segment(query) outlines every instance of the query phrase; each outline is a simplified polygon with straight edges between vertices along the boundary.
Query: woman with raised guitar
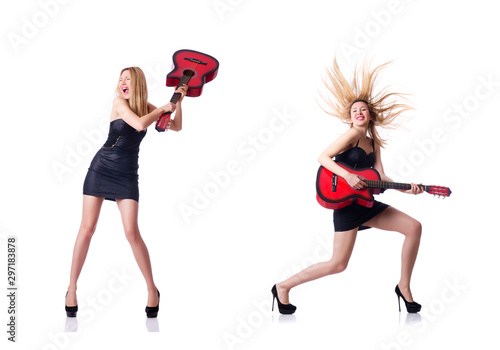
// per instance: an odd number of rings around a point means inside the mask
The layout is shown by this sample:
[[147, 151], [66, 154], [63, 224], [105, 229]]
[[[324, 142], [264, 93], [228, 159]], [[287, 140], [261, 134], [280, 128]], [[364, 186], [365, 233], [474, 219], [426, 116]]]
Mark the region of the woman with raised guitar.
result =
[[[370, 70], [369, 64], [365, 62], [360, 69], [354, 70], [354, 77], [350, 85], [341, 72], [335, 59], [332, 71], [327, 72], [330, 82], [327, 86], [335, 101], [325, 99], [332, 110], [326, 113], [339, 118], [351, 127], [323, 151], [318, 160], [323, 167], [346, 180], [352, 189], [359, 190], [367, 186], [362, 178], [339, 166], [335, 161], [340, 161], [355, 169], [372, 167], [378, 171], [382, 181], [393, 181], [385, 175], [381, 159], [381, 148], [384, 144], [377, 131], [376, 127], [391, 127], [395, 118], [412, 107], [396, 100], [405, 98], [401, 93], [387, 93], [385, 89], [372, 96], [377, 75], [389, 64], [387, 63]], [[405, 236], [401, 256], [401, 275], [395, 290], [398, 298], [403, 297], [408, 313], [420, 312], [421, 305], [414, 302], [410, 287], [410, 282], [419, 247], [422, 228], [420, 222], [391, 206], [375, 201], [371, 208], [354, 204], [333, 211], [335, 229], [333, 255], [330, 260], [312, 265], [284, 281], [276, 284], [272, 287], [273, 301], [277, 298], [280, 314], [293, 314], [297, 308], [289, 302], [289, 293], [291, 289], [303, 283], [329, 275], [339, 273], [346, 269], [354, 246], [358, 230], [373, 228], [400, 232]], [[423, 188], [411, 183], [411, 189], [403, 191], [412, 194], [423, 193]]]
[[178, 131], [182, 130], [182, 116], [181, 103], [188, 90], [186, 84], [180, 87], [175, 91], [181, 95], [176, 104], [171, 102], [157, 108], [148, 102], [147, 86], [145, 76], [142, 70], [137, 67], [129, 67], [121, 71], [117, 87], [117, 96], [113, 101], [108, 139], [92, 160], [83, 187], [83, 208], [81, 225], [75, 242], [65, 307], [68, 317], [75, 317], [78, 311], [76, 291], [78, 279], [87, 255], [91, 239], [95, 231], [102, 204], [105, 199], [115, 201], [120, 212], [126, 237], [131, 246], [134, 256], [146, 282], [148, 294], [146, 308], [147, 317], [157, 317], [159, 306], [159, 300], [160, 294], [154, 282], [148, 250], [141, 236], [138, 225], [138, 202], [139, 198], [138, 179], [137, 175], [139, 146], [147, 131], [148, 127], [159, 119], [162, 115], [176, 111], [175, 117], [168, 126], [170, 130]]

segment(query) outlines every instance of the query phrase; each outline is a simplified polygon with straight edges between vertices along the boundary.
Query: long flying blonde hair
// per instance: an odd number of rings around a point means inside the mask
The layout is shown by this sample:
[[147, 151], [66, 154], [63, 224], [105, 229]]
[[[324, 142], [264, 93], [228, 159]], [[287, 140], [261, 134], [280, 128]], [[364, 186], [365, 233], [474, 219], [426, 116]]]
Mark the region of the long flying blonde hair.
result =
[[375, 93], [375, 88], [380, 72], [393, 62], [391, 61], [387, 62], [378, 66], [370, 70], [371, 61], [364, 60], [360, 67], [356, 65], [351, 83], [349, 83], [342, 73], [335, 58], [333, 63], [333, 67], [327, 70], [328, 82], [325, 78], [323, 81], [333, 98], [326, 97], [321, 95], [322, 98], [327, 104], [330, 110], [322, 109], [327, 113], [338, 118], [343, 122], [352, 126], [351, 122], [350, 111], [352, 104], [356, 101], [363, 101], [367, 103], [372, 119], [370, 122], [368, 130], [369, 135], [379, 146], [384, 147], [386, 141], [381, 138], [375, 126], [391, 129], [397, 128], [400, 125], [393, 122], [397, 117], [404, 112], [414, 109], [406, 102], [408, 94], [396, 92], [388, 92], [388, 86]]
[[[120, 78], [123, 72], [127, 70], [130, 72], [131, 81], [130, 92], [130, 97], [127, 101], [131, 110], [140, 117], [148, 114], [148, 95], [146, 79], [144, 74], [142, 70], [138, 67], [127, 67], [122, 70], [120, 74]], [[121, 96], [121, 90], [118, 83], [117, 88], [118, 96]]]

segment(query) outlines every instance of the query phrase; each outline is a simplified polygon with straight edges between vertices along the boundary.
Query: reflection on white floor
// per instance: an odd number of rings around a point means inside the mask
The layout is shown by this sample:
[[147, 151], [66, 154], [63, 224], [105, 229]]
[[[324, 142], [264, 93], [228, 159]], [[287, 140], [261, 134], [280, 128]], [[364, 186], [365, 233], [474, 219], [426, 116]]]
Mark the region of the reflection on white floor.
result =
[[273, 313], [272, 318], [273, 323], [275, 323], [277, 317], [277, 322], [280, 323], [286, 324], [289, 323], [289, 324], [298, 322], [295, 314], [287, 315], [280, 314], [279, 316], [278, 316], [274, 314]]
[[158, 318], [146, 318], [146, 322], [145, 322], [148, 332], [159, 332], [159, 327]]
[[[64, 332], [77, 332], [78, 330], [78, 318], [76, 317], [66, 317], [65, 328]], [[148, 332], [159, 332], [159, 325], [158, 318], [146, 318], [145, 324]], [[282, 322], [281, 319], [280, 317], [280, 322]]]
[[[422, 322], [422, 318], [420, 314], [421, 313], [407, 313], [406, 316], [406, 318], [404, 318], [404, 325], [409, 326], [413, 326], [418, 324]], [[400, 312], [399, 315], [399, 322], [401, 326], [403, 323], [402, 312]]]
[[65, 332], [77, 332], [78, 330], [78, 321], [77, 317], [66, 317], [65, 328]]
[[[399, 324], [406, 326], [414, 326], [420, 324], [422, 321], [422, 316], [418, 313], [411, 313], [399, 312]], [[295, 314], [290, 315], [276, 314], [272, 314], [272, 323], [289, 324], [293, 324], [297, 322], [297, 318]]]

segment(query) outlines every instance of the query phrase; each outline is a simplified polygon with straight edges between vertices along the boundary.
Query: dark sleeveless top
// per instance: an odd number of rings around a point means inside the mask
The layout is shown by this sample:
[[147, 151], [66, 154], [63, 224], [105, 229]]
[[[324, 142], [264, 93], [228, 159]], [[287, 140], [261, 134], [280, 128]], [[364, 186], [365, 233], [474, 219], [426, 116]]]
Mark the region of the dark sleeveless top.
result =
[[91, 163], [84, 184], [84, 194], [100, 197], [104, 197], [109, 200], [122, 199], [133, 199], [137, 201], [139, 197], [138, 184], [138, 156], [140, 143], [146, 134], [147, 130], [139, 132], [129, 125], [122, 119], [116, 119], [110, 123], [110, 128], [107, 141], [96, 154]]
[[[374, 204], [371, 208], [367, 208], [358, 204], [352, 204], [346, 207], [339, 209], [333, 211], [333, 218], [335, 231], [347, 231], [359, 227], [359, 231], [370, 228], [362, 225], [381, 212], [388, 207], [388, 205], [374, 200]], [[356, 146], [336, 156], [335, 161], [344, 163], [356, 169], [373, 167], [375, 162], [374, 149], [374, 140], [372, 140], [373, 151], [368, 155], [359, 145], [359, 139]]]
[[[335, 161], [344, 163], [356, 169], [373, 167], [375, 159], [373, 150], [370, 154], [366, 154], [365, 150], [358, 146], [359, 144], [359, 139], [356, 146], [340, 154], [335, 157]], [[372, 139], [372, 147], [374, 151], [374, 142]]]

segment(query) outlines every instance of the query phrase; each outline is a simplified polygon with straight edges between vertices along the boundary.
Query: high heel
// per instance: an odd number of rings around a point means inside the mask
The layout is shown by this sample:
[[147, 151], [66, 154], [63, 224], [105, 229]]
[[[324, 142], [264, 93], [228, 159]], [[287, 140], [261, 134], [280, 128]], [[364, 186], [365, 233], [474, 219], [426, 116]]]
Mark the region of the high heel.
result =
[[[76, 317], [78, 309], [78, 305], [74, 306], [69, 306], [65, 305], [65, 310], [68, 318], [69, 317]], [[68, 293], [68, 291], [66, 294], [66, 298]]]
[[274, 285], [271, 291], [273, 295], [272, 310], [273, 312], [274, 310], [274, 300], [276, 299], [278, 303], [278, 308], [280, 313], [283, 314], [292, 314], [296, 311], [296, 307], [294, 305], [290, 304], [284, 304], [279, 300], [277, 292], [276, 285]]
[[420, 311], [421, 309], [421, 305], [415, 302], [410, 302], [406, 301], [399, 288], [399, 285], [396, 285], [395, 292], [397, 294], [398, 298], [399, 311], [401, 311], [400, 302], [400, 298], [403, 298], [404, 303], [405, 301], [406, 308], [408, 313], [416, 313]]
[[159, 309], [160, 293], [157, 289], [158, 297], [158, 305], [154, 307], [150, 307], [146, 306], [145, 311], [147, 315], [148, 318], [156, 318], [158, 314]]

